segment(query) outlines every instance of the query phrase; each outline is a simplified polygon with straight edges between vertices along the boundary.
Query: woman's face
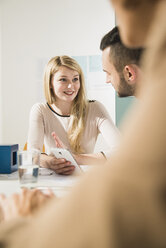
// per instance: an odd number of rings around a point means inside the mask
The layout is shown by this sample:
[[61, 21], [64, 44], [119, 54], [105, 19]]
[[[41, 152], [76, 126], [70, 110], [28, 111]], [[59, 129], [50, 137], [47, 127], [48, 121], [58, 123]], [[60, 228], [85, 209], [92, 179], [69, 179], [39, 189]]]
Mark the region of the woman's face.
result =
[[67, 102], [72, 102], [75, 98], [77, 95], [80, 88], [80, 81], [79, 74], [78, 72], [68, 68], [65, 66], [61, 66], [57, 72], [55, 73], [53, 77], [52, 76], [51, 86], [55, 95], [56, 102], [62, 102], [60, 101]]

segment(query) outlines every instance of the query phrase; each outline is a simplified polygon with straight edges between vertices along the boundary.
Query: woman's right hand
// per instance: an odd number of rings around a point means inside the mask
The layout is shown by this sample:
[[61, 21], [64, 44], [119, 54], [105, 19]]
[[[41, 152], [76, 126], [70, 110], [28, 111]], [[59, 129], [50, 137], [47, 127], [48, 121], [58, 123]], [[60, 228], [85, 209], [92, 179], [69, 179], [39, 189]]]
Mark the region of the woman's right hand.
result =
[[64, 175], [68, 175], [72, 174], [75, 169], [75, 166], [71, 165], [71, 162], [61, 158], [57, 158], [53, 155], [51, 155], [41, 154], [41, 166], [47, 168], [48, 168], [54, 171], [58, 174]]

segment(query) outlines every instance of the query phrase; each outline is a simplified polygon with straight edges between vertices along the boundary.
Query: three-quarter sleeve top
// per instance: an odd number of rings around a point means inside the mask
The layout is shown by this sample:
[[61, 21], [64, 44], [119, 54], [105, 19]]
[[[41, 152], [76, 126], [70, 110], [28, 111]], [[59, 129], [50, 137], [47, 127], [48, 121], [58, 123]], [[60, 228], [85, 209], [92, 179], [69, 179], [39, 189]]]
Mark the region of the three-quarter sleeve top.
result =
[[[69, 126], [70, 116], [61, 115], [57, 113], [46, 103], [36, 103], [32, 108], [30, 114], [29, 124], [28, 141], [28, 149], [37, 149], [41, 151], [44, 143], [45, 147], [46, 154], [50, 154], [50, 149], [56, 146], [53, 138], [51, 134], [54, 131], [58, 136], [66, 147], [70, 150], [69, 139], [68, 141], [67, 131]], [[113, 150], [117, 147], [120, 135], [119, 131], [113, 122], [105, 107], [98, 101], [89, 101], [88, 112], [86, 116], [85, 127], [82, 137], [81, 142], [81, 146], [85, 153], [93, 153], [97, 139], [100, 132], [108, 146], [108, 150], [103, 152], [109, 156]]]

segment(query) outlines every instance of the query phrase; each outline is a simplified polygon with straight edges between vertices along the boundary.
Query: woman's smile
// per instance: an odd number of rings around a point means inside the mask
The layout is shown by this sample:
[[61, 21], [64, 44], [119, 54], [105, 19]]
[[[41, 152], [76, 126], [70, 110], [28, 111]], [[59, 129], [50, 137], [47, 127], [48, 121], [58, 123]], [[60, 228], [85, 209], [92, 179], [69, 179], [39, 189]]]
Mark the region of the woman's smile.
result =
[[63, 92], [67, 95], [71, 95], [74, 94], [75, 91], [65, 91]]

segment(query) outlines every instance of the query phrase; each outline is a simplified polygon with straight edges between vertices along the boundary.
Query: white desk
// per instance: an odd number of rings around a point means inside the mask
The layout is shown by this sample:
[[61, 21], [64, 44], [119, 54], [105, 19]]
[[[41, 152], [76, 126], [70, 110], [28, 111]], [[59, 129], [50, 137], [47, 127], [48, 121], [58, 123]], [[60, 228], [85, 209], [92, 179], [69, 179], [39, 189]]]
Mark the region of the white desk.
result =
[[[48, 173], [42, 173], [45, 175], [39, 175], [38, 183], [33, 185], [36, 188], [38, 188], [42, 190], [49, 188], [51, 188], [56, 195], [56, 196], [61, 197], [65, 195], [66, 193], [70, 191], [71, 187], [73, 187], [79, 180], [82, 174], [78, 175], [70, 175], [66, 176], [58, 175], [54, 173], [52, 175], [48, 175]], [[0, 174], [0, 193], [7, 195], [14, 194], [12, 193], [20, 192], [21, 190], [18, 178], [18, 172], [14, 172], [14, 173], [6, 175]], [[92, 166], [81, 166], [81, 167], [84, 173], [89, 170]]]

